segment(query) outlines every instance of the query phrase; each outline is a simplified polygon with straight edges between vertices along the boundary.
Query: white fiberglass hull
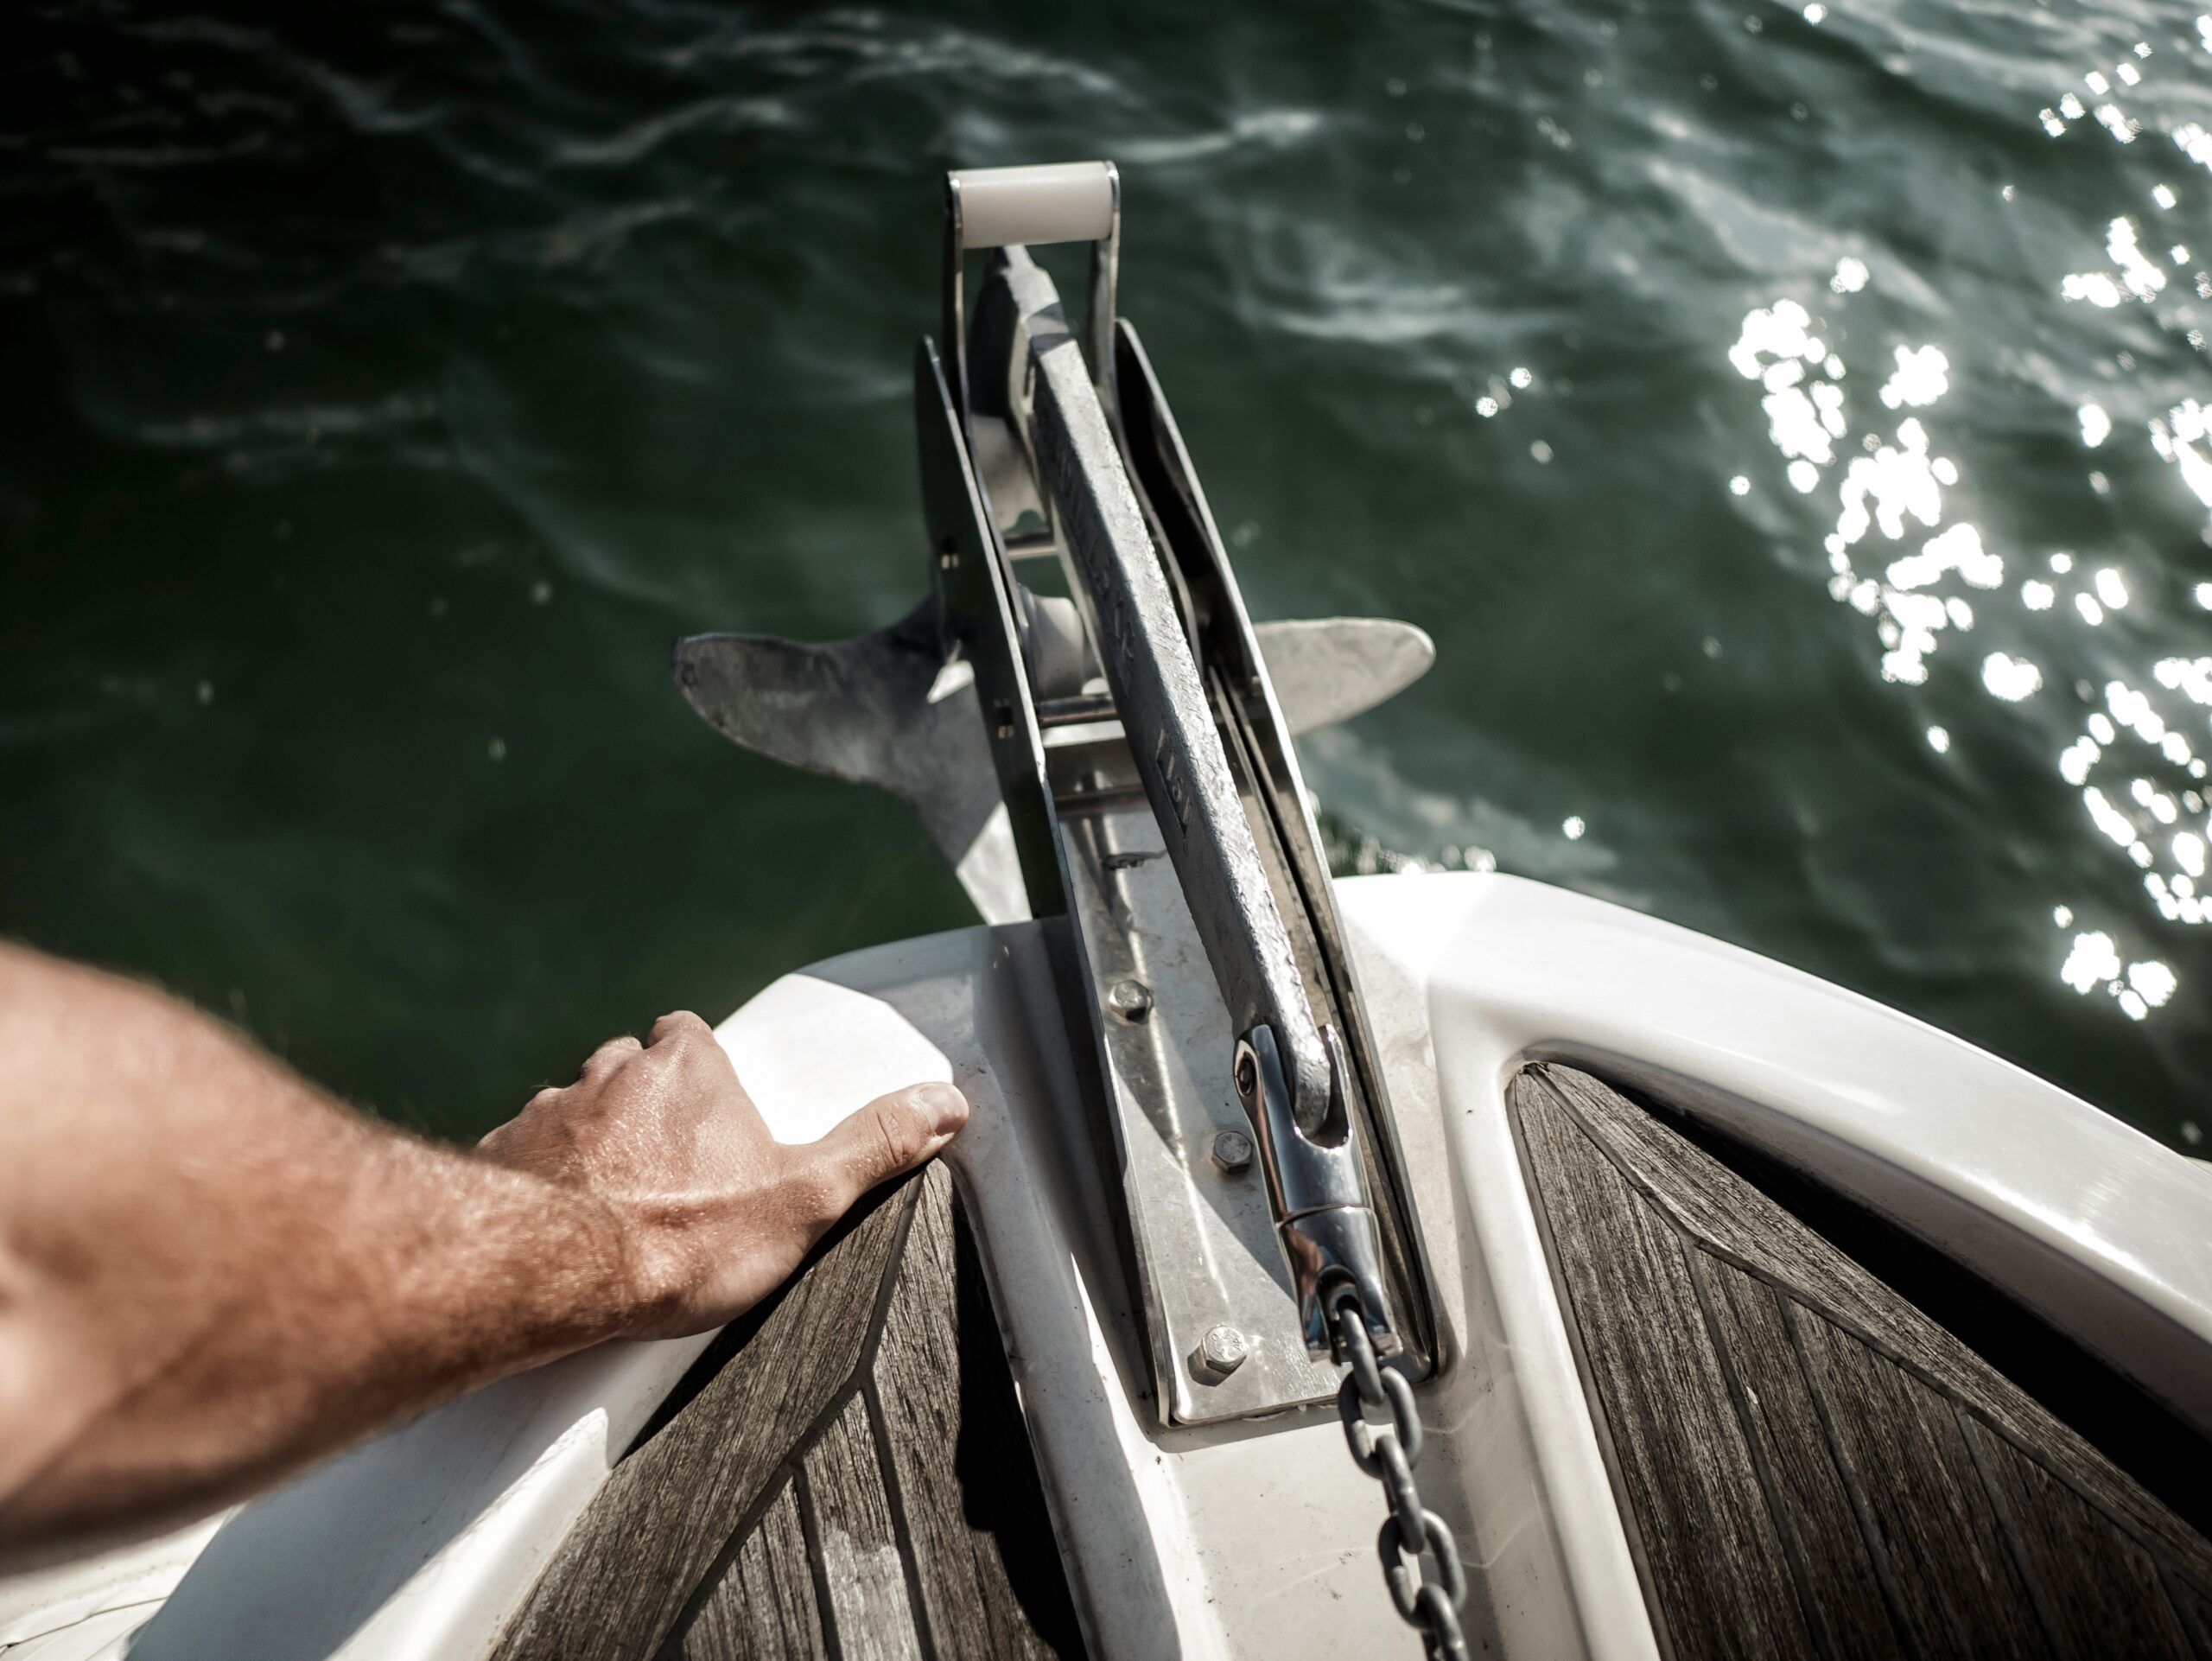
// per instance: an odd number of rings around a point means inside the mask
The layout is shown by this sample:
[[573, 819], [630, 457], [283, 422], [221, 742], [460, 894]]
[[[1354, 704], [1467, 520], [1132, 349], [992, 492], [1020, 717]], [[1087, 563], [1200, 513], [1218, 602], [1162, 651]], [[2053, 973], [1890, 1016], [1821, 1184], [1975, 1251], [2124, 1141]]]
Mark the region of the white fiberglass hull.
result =
[[[1621, 908], [1510, 876], [1463, 875], [1354, 879], [1338, 885], [1443, 1308], [1445, 1367], [1419, 1394], [1428, 1442], [1421, 1486], [1456, 1531], [1476, 1587], [1467, 1624], [1512, 1656], [1656, 1656], [1654, 1630], [1506, 1119], [1504, 1082], [1530, 1059], [1582, 1060], [1671, 1099], [1936, 1245], [2123, 1373], [2201, 1433], [2212, 1428], [2212, 1187], [2205, 1169], [2017, 1068], [1853, 994]], [[782, 979], [722, 1024], [720, 1034], [779, 1137], [810, 1140], [854, 1103], [920, 1076], [953, 1079], [976, 1103], [974, 1121], [948, 1155], [975, 1228], [1071, 1583], [1095, 1654], [1325, 1657], [1414, 1644], [1389, 1605], [1374, 1556], [1379, 1502], [1325, 1409], [1202, 1429], [1160, 1429], [1128, 1334], [1107, 1208], [1117, 1185], [1091, 1155], [1038, 924], [966, 930], [861, 952]], [[230, 1518], [194, 1556], [192, 1541], [94, 1569], [0, 1583], [0, 1654], [10, 1661], [91, 1661], [92, 1657], [483, 1658], [620, 1454], [707, 1340], [607, 1347], [482, 1391], [350, 1454]]]

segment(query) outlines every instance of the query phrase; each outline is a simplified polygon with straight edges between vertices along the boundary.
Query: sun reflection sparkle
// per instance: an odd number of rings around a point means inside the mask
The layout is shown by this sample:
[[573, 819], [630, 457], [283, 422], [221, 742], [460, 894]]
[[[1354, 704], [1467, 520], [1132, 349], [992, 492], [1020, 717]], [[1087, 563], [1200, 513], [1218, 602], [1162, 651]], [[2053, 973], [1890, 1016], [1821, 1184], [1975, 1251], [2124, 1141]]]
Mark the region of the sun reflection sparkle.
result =
[[[1728, 360], [1743, 379], [1758, 383], [1769, 438], [1796, 494], [1834, 488], [1833, 527], [1823, 539], [1830, 566], [1829, 596], [1871, 620], [1885, 682], [1923, 686], [1944, 640], [1975, 628], [1977, 606], [2004, 608], [2007, 558], [1974, 522], [1946, 512], [1945, 493], [1961, 476], [1929, 429], [1950, 391], [1955, 366], [1937, 342], [1890, 341], [1877, 400], [1895, 424], [1855, 434], [1845, 363], [1829, 341], [1844, 338], [1841, 316], [1817, 317], [1803, 299], [1784, 296], [1746, 313]], [[2212, 706], [2212, 656], [2156, 662], [2144, 687], [2114, 676], [2073, 683], [2087, 708], [2082, 729], [2056, 756], [2056, 772], [2078, 795], [2090, 827], [2136, 872], [2160, 920], [2186, 926], [2212, 925], [2212, 901], [2200, 889], [2212, 851], [2202, 781], [2207, 771], [2169, 697], [2196, 706], [2188, 727], [2200, 731]], [[2048, 695], [2044, 667], [2021, 649], [2028, 635], [2048, 639], [2055, 614], [2097, 629], [2138, 601], [2124, 567], [2055, 550], [2041, 557], [2050, 574], [2016, 578], [2017, 609], [2000, 619], [2013, 644], [1980, 653], [1978, 681], [1987, 696], [2011, 704]], [[2083, 996], [2101, 991], [2126, 1018], [2140, 1021], [2170, 1002], [2179, 988], [2174, 970], [2152, 954], [2124, 949], [2125, 920], [2090, 927], [2063, 903], [2051, 908], [2052, 925], [2070, 938], [2058, 977]], [[2160, 302], [2171, 281], [2133, 218], [2123, 213], [2104, 224], [2105, 268], [2071, 272], [2061, 283], [2062, 297], [2101, 309]], [[2212, 509], [2212, 410], [2187, 398], [2146, 423], [2150, 446], [2206, 508]], [[2097, 124], [2113, 142], [2132, 143], [2144, 128], [2114, 100], [2144, 80], [2145, 44], [2113, 69], [2085, 76]], [[2083, 449], [2099, 450], [2126, 437], [2105, 402], [2085, 388], [2071, 405]], [[1874, 283], [1875, 271], [1856, 255], [1840, 258], [1817, 302], [1839, 309]], [[2054, 138], [2093, 112], [2070, 92], [2041, 118]], [[2186, 126], [2171, 134], [2184, 155], [2212, 169], [2212, 132]], [[1951, 730], [1930, 723], [1925, 741], [1938, 756], [1954, 753]], [[2160, 213], [2177, 206], [2177, 193], [2161, 182], [2149, 194]], [[2190, 264], [2189, 247], [2176, 242], [2162, 257], [2177, 270]], [[2212, 582], [2194, 589], [2196, 607], [2212, 610]], [[2101, 495], [2112, 487], [2102, 470], [2086, 475]], [[1738, 474], [1729, 487], [1743, 496], [1754, 480]]]

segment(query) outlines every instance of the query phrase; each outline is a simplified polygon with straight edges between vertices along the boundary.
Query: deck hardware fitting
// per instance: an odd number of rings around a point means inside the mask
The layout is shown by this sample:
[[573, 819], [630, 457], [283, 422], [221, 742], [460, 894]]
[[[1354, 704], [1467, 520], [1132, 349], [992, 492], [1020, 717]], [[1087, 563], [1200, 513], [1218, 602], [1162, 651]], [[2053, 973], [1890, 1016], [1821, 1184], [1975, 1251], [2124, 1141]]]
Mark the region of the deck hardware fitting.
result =
[[1215, 1166], [1224, 1174], [1240, 1174], [1249, 1169], [1253, 1161], [1254, 1148], [1250, 1138], [1243, 1132], [1231, 1130], [1218, 1132], [1212, 1141], [1211, 1156]]
[[1195, 1359], [1201, 1375], [1224, 1378], [1232, 1373], [1248, 1359], [1250, 1348], [1247, 1337], [1236, 1328], [1226, 1325], [1216, 1325], [1205, 1333]]
[[1151, 990], [1141, 981], [1132, 978], [1125, 978], [1116, 982], [1109, 995], [1109, 1006], [1119, 1017], [1129, 1022], [1141, 1022], [1147, 1019], [1152, 1011], [1154, 1001]]

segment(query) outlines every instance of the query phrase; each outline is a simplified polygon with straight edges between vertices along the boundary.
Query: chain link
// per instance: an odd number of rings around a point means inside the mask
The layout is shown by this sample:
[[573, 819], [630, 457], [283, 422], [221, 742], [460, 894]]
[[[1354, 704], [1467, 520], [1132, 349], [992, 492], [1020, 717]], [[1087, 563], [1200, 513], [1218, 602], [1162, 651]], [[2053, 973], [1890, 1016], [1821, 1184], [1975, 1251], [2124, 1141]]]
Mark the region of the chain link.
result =
[[[1383, 1483], [1389, 1507], [1376, 1541], [1387, 1585], [1401, 1617], [1421, 1632], [1429, 1661], [1467, 1661], [1468, 1652], [1458, 1613], [1466, 1596], [1466, 1581], [1453, 1535], [1443, 1518], [1423, 1506], [1412, 1470], [1421, 1452], [1422, 1433], [1409, 1383], [1402, 1373], [1381, 1366], [1372, 1345], [1358, 1295], [1347, 1288], [1338, 1289], [1329, 1300], [1338, 1359], [1348, 1367], [1337, 1397], [1351, 1454], [1363, 1473]], [[1433, 1577], [1423, 1570], [1424, 1552], [1433, 1567]], [[1370, 1422], [1370, 1414], [1383, 1416], [1388, 1422], [1380, 1427]]]

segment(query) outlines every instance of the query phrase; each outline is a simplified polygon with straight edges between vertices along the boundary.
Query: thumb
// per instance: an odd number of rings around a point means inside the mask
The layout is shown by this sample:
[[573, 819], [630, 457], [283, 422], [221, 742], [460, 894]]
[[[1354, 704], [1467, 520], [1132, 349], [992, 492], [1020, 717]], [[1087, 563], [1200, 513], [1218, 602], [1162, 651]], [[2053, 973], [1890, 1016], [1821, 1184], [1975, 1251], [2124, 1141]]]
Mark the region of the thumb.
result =
[[944, 1147], [967, 1121], [970, 1107], [964, 1095], [950, 1083], [927, 1082], [910, 1085], [876, 1098], [837, 1124], [823, 1138], [805, 1147], [803, 1154], [816, 1168], [817, 1180], [839, 1215], [871, 1188], [922, 1164]]

